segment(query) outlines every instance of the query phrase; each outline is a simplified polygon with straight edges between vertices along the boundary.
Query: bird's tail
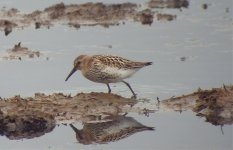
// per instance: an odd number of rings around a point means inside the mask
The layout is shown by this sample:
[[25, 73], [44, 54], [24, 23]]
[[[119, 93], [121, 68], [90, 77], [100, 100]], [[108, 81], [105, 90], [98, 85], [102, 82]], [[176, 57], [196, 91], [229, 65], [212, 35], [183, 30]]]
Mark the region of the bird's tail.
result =
[[142, 126], [137, 128], [139, 132], [140, 131], [144, 131], [147, 130], [154, 131], [155, 130], [154, 127], [149, 127], [142, 125]]
[[132, 67], [135, 68], [143, 68], [141, 67], [152, 65], [152, 62], [136, 62], [132, 64]]
[[152, 62], [146, 62], [145, 65], [146, 66], [152, 65], [154, 63]]
[[153, 130], [151, 131], [155, 130], [154, 127], [147, 127], [144, 129], [149, 130]]

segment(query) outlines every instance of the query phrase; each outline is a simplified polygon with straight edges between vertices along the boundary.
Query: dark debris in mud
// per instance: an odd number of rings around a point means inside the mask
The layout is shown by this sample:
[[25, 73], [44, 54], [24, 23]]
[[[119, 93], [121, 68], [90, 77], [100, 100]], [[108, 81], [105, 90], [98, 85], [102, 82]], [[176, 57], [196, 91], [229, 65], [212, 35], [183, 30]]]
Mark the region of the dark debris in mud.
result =
[[141, 21], [140, 22], [144, 25], [151, 25], [153, 23], [154, 17], [154, 12], [153, 11], [149, 9], [145, 9], [145, 10], [138, 12], [139, 13], [135, 16], [135, 20]]
[[4, 19], [0, 19], [0, 29], [1, 27], [4, 31], [6, 36], [11, 33], [14, 27], [17, 27], [17, 24], [12, 21], [11, 21]]
[[208, 4], [204, 3], [202, 6], [202, 7], [205, 11], [208, 7]]

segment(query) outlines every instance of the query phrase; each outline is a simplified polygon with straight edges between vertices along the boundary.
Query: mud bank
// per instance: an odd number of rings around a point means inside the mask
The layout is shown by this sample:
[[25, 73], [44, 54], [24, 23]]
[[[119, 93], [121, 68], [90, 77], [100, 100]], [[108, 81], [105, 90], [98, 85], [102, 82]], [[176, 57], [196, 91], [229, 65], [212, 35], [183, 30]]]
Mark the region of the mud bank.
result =
[[[154, 113], [158, 111], [174, 111], [179, 112], [191, 110], [197, 113], [195, 115], [206, 118], [206, 121], [216, 125], [233, 124], [233, 86], [225, 86], [222, 88], [215, 88], [211, 90], [202, 90], [200, 89], [196, 92], [178, 97], [173, 97], [169, 99], [160, 101], [156, 100], [137, 100], [123, 97], [115, 94], [99, 93], [80, 93], [74, 96], [66, 95], [61, 93], [57, 93], [50, 95], [46, 95], [42, 93], [36, 93], [34, 97], [23, 98], [19, 96], [17, 96], [10, 98], [0, 98], [0, 134], [12, 139], [32, 138], [44, 135], [44, 134], [52, 131], [56, 124], [67, 123], [80, 122], [84, 123], [84, 128], [80, 130], [71, 124], [71, 128], [75, 131], [77, 139], [80, 143], [86, 144], [97, 143], [105, 143], [123, 138], [140, 131], [153, 130], [153, 128], [145, 126], [130, 117], [124, 116], [128, 113], [136, 113], [148, 116], [150, 113]], [[112, 138], [113, 135], [104, 133], [104, 129], [111, 130], [117, 133], [119, 130], [119, 138]], [[96, 132], [91, 133], [86, 131], [92, 130]], [[125, 123], [129, 126], [120, 126]], [[101, 135], [102, 135], [97, 137], [94, 135]], [[122, 132], [123, 129], [126, 132]]]
[[14, 113], [9, 113], [8, 115], [4, 115], [0, 110], [0, 134], [1, 136], [5, 136], [9, 139], [13, 140], [26, 139], [30, 139], [41, 136], [52, 131], [56, 125], [53, 116], [49, 115], [48, 114], [36, 111], [32, 111], [26, 112], [28, 111], [23, 111], [17, 112], [20, 114]]
[[15, 44], [13, 48], [7, 50], [5, 51], [7, 52], [0, 54], [0, 59], [5, 60], [13, 60], [17, 59], [20, 60], [30, 58], [30, 59], [34, 58], [38, 58], [42, 56], [43, 54], [40, 52], [36, 50], [32, 50], [26, 47], [22, 46], [21, 47], [21, 42], [17, 43], [19, 44]]
[[80, 93], [73, 97], [59, 93], [54, 94], [50, 95], [46, 95], [42, 93], [36, 93], [34, 97], [23, 98], [19, 96], [11, 97], [13, 98], [4, 99], [0, 100], [0, 109], [3, 116], [13, 115], [15, 114], [19, 115], [20, 114], [24, 115], [25, 112], [39, 112], [42, 114], [47, 114], [52, 116], [57, 122], [70, 120], [73, 121], [84, 121], [82, 122], [97, 120], [102, 119], [106, 116], [111, 115], [117, 115], [121, 113], [126, 113], [128, 108], [137, 101], [129, 99], [116, 95], [112, 94], [100, 93]]
[[[77, 29], [83, 26], [93, 26], [100, 25], [106, 27], [123, 24], [127, 21], [141, 22], [141, 24], [146, 25], [151, 25], [156, 17], [161, 21], [162, 15], [156, 16], [156, 11], [154, 11], [150, 8], [158, 8], [162, 7], [171, 8], [179, 8], [189, 6], [187, 1], [175, 1], [149, 1], [147, 8], [142, 8], [142, 5], [138, 5], [134, 3], [109, 4], [99, 3], [92, 3], [92, 2], [81, 4], [71, 4], [67, 5], [63, 3], [56, 4], [52, 6], [48, 7], [43, 10], [37, 10], [31, 13], [27, 14], [22, 14], [19, 9], [13, 8], [8, 10], [4, 8], [0, 10], [0, 31], [4, 31], [6, 36], [11, 33], [15, 29], [23, 29], [30, 26], [34, 26], [36, 30], [43, 27], [45, 28], [49, 28], [54, 25], [59, 24], [63, 24]], [[166, 19], [170, 21], [174, 19]], [[171, 14], [169, 18], [171, 18]]]
[[159, 13], [157, 15], [157, 20], [160, 21], [171, 21], [176, 19], [176, 15], [167, 14], [163, 14]]
[[[73, 97], [59, 93], [50, 95], [46, 95], [41, 93], [36, 93], [34, 97], [23, 98], [19, 96], [14, 97], [5, 99], [0, 98], [0, 135], [5, 136], [10, 139], [14, 140], [27, 138], [28, 139], [41, 136], [53, 130], [56, 124], [77, 122], [97, 122], [108, 121], [112, 119], [111, 117], [120, 115], [126, 113], [130, 107], [137, 102], [117, 95], [101, 93], [80, 93]], [[113, 126], [115, 124], [109, 123]], [[137, 132], [135, 130], [132, 134]]]
[[148, 2], [148, 6], [151, 8], [187, 8], [189, 6], [189, 2], [186, 0], [151, 0]]
[[68, 120], [72, 122], [76, 121], [80, 121], [84, 122], [93, 121], [103, 120], [106, 116], [115, 116], [131, 112], [145, 114], [152, 113], [156, 111], [163, 111], [172, 110], [181, 112], [190, 109], [197, 113], [198, 116], [206, 117], [208, 121], [216, 125], [221, 124], [232, 124], [233, 118], [233, 110], [231, 109], [233, 105], [233, 86], [224, 86], [224, 88], [215, 88], [211, 90], [199, 90], [191, 94], [185, 95], [178, 97], [173, 97], [169, 99], [160, 101], [154, 100], [137, 100], [123, 97], [118, 95], [105, 93], [80, 93], [75, 96], [65, 95], [61, 93], [57, 93], [50, 95], [46, 95], [42, 93], [36, 93], [34, 97], [23, 98], [19, 96], [17, 96], [10, 98], [6, 98], [0, 99], [0, 111], [1, 116], [7, 116], [16, 115], [20, 115], [24, 116], [26, 112], [26, 114], [30, 112], [40, 112], [37, 114], [46, 114], [51, 116], [57, 123], [66, 121]]
[[111, 4], [98, 3], [94, 3], [88, 2], [90, 3], [79, 4], [75, 4], [65, 5], [64, 3], [60, 3], [49, 7], [41, 11], [37, 10], [31, 13], [27, 14], [23, 14], [18, 10], [14, 8], [9, 10], [3, 9], [0, 12], [0, 30], [4, 31], [7, 36], [15, 28], [22, 29], [29, 26], [35, 26], [35, 30], [36, 29], [43, 27], [49, 28], [51, 26], [58, 23], [68, 25], [76, 28], [80, 28], [80, 26], [90, 26], [101, 25], [107, 27], [114, 25], [118, 25], [125, 21], [132, 20], [142, 22], [142, 24], [152, 24], [154, 16], [154, 12], [150, 11], [148, 12], [138, 10], [139, 6], [133, 3]]
[[168, 110], [172, 110], [181, 112], [187, 110], [191, 110], [195, 112], [197, 116], [203, 117], [207, 120], [205, 121], [212, 123], [213, 125], [217, 125], [232, 124], [233, 122], [233, 86], [224, 86], [221, 88], [214, 88], [210, 90], [204, 90], [198, 89], [198, 91], [191, 94], [185, 95], [178, 97], [173, 97], [169, 99], [162, 101], [161, 104], [162, 109]]

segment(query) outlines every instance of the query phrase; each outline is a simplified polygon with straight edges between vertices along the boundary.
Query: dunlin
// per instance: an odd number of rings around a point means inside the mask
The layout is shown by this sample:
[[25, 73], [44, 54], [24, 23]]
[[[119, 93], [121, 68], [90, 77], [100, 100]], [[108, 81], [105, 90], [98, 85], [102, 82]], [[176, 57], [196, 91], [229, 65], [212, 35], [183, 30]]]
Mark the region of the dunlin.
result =
[[78, 70], [82, 72], [83, 76], [90, 80], [94, 82], [102, 83], [106, 84], [108, 88], [108, 92], [111, 93], [111, 89], [109, 85], [109, 83], [111, 83], [122, 82], [128, 86], [132, 93], [134, 98], [136, 98], [136, 94], [135, 93], [131, 87], [130, 84], [123, 80], [130, 77], [134, 74], [140, 69], [144, 67], [152, 64], [152, 62], [139, 62], [133, 61], [120, 57], [116, 56], [102, 55], [95, 55], [91, 56], [85, 55], [79, 55], [74, 61], [74, 66], [70, 73], [67, 77], [65, 81], [67, 81], [72, 74]]
[[149, 127], [142, 124], [137, 121], [133, 118], [131, 117], [117, 116], [114, 120], [105, 122], [88, 123], [84, 123], [83, 129], [77, 129], [74, 125], [70, 124], [70, 127], [75, 131], [78, 142], [86, 145], [96, 143], [103, 144], [120, 140], [132, 135], [138, 132], [147, 131], [153, 131], [155, 127]]

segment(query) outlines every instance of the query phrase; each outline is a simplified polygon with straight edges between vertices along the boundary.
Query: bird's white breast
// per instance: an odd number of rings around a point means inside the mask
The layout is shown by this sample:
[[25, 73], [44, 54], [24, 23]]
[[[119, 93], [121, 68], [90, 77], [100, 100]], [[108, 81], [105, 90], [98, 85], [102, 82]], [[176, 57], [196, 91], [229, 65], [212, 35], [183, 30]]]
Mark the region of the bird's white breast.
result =
[[111, 82], [117, 82], [123, 80], [123, 79], [131, 77], [137, 70], [138, 72], [138, 69], [121, 69], [114, 67], [105, 67], [107, 68], [103, 69], [103, 73], [104, 72], [112, 76], [113, 76], [117, 77], [114, 79], [116, 80]]

